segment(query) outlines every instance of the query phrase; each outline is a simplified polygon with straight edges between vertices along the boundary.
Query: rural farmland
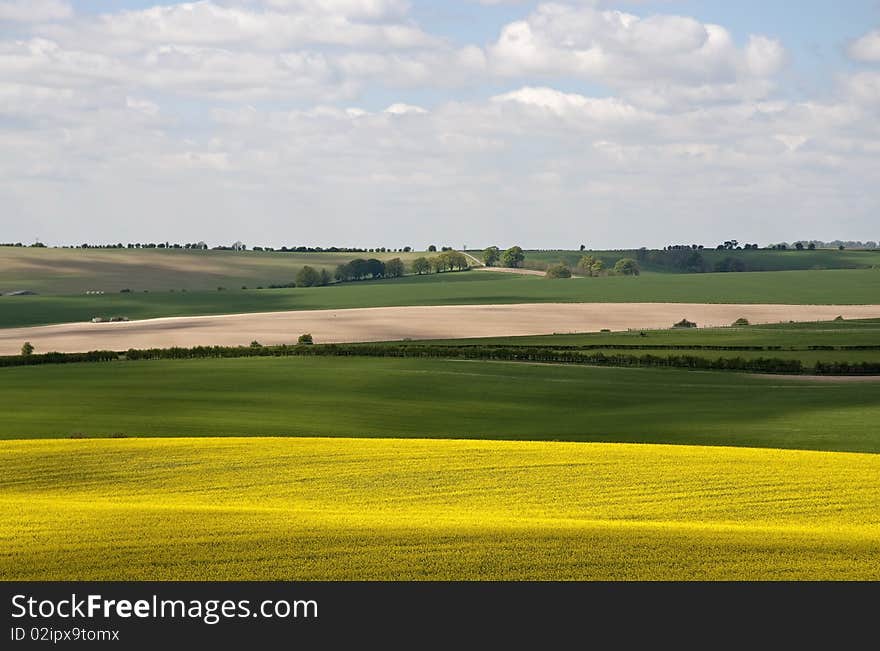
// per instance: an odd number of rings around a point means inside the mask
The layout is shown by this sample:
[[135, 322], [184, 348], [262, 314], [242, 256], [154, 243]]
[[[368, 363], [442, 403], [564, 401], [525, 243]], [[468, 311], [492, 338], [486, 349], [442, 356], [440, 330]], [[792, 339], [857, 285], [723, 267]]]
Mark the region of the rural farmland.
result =
[[[0, 474], [0, 533], [10, 551], [0, 559], [0, 576], [7, 580], [124, 578], [129, 579], [875, 579], [880, 541], [876, 482], [880, 410], [880, 274], [867, 263], [846, 268], [727, 273], [646, 273], [553, 280], [538, 275], [463, 271], [279, 289], [181, 290], [189, 286], [285, 273], [306, 262], [322, 269], [350, 263], [354, 254], [97, 250], [29, 251], [0, 277], [9, 286], [38, 287], [37, 294], [0, 297]], [[73, 282], [113, 286], [110, 280], [127, 285], [136, 277], [148, 291], [81, 293]]]

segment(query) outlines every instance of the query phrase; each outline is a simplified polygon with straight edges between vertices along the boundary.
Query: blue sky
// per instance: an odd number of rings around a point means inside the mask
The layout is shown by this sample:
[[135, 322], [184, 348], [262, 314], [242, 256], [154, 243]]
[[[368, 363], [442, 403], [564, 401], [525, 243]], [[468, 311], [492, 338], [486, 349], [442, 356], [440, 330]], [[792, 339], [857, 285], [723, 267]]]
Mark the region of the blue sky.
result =
[[586, 240], [597, 246], [658, 246], [677, 241], [833, 239], [876, 239], [880, 206], [880, 4], [879, 0], [823, 1], [622, 0], [482, 3], [475, 0], [204, 0], [189, 8], [138, 0], [0, 0], [0, 205], [0, 240], [42, 237], [47, 241], [162, 239], [358, 245], [378, 234], [386, 245], [441, 240], [556, 247]]

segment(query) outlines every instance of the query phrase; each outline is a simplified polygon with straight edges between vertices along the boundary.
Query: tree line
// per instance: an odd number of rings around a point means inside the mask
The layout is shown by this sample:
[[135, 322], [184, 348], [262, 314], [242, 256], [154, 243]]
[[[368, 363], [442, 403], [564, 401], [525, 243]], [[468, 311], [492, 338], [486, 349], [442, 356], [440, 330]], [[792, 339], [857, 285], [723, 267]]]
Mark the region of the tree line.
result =
[[341, 356], [427, 358], [449, 358], [575, 364], [624, 367], [659, 367], [708, 370], [720, 370], [783, 374], [799, 374], [807, 372], [820, 375], [869, 375], [880, 374], [880, 362], [817, 362], [810, 367], [795, 359], [722, 357], [715, 359], [690, 355], [667, 355], [588, 352], [584, 350], [540, 347], [510, 347], [483, 345], [450, 346], [426, 344], [340, 344], [312, 345], [305, 343], [294, 345], [266, 346], [254, 342], [249, 346], [232, 347], [216, 346], [199, 346], [190, 348], [130, 349], [124, 352], [108, 351], [93, 351], [85, 353], [49, 353], [0, 357], [0, 367], [89, 362], [104, 362], [173, 359], [307, 356]]

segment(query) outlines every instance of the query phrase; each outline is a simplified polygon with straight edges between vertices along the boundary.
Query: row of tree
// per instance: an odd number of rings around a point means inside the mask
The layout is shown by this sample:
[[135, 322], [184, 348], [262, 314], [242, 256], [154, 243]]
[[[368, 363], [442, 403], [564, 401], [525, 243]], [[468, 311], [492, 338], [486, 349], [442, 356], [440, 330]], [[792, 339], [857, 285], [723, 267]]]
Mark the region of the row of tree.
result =
[[334, 277], [337, 282], [357, 281], [366, 279], [395, 278], [405, 275], [405, 265], [399, 257], [384, 262], [375, 258], [367, 259], [358, 258], [337, 266]]
[[489, 246], [483, 252], [483, 262], [487, 267], [498, 266], [498, 265], [509, 268], [521, 268], [525, 259], [525, 254], [522, 248], [518, 246], [514, 246], [502, 251], [496, 246]]
[[343, 356], [429, 358], [452, 358], [560, 363], [632, 367], [665, 367], [713, 370], [729, 370], [770, 373], [801, 373], [863, 375], [880, 373], [880, 362], [819, 362], [807, 367], [798, 359], [721, 357], [715, 359], [690, 355], [639, 355], [619, 353], [589, 352], [540, 347], [507, 347], [480, 345], [447, 346], [426, 344], [344, 344], [310, 345], [311, 336], [301, 336], [299, 345], [263, 346], [254, 341], [253, 345], [236, 347], [204, 346], [189, 348], [145, 349], [131, 349], [123, 353], [112, 351], [93, 351], [86, 353], [48, 353], [0, 357], [0, 367], [81, 362], [108, 362], [127, 360], [299, 356]]
[[450, 249], [430, 258], [424, 257], [415, 258], [411, 265], [411, 270], [413, 274], [422, 275], [432, 273], [440, 273], [459, 270], [460, 271], [468, 269], [470, 265], [466, 256], [459, 252]]

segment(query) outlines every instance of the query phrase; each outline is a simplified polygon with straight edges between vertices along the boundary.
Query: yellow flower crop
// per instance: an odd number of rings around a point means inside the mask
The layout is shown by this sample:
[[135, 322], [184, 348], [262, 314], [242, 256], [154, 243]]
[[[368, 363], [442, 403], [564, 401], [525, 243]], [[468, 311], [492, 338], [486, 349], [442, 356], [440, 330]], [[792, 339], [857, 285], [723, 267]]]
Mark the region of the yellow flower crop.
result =
[[537, 442], [337, 439], [250, 439], [8, 440], [0, 444], [0, 579], [139, 579], [143, 580], [262, 579], [880, 579], [880, 455], [737, 448]]

